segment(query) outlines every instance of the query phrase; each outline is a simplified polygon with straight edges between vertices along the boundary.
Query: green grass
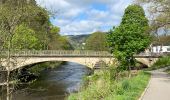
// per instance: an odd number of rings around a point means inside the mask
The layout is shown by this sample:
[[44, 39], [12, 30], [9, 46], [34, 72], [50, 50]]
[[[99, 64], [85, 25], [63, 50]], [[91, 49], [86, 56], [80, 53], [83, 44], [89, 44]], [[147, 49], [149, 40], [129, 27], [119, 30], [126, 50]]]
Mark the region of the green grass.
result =
[[154, 65], [146, 70], [155, 70], [160, 68], [164, 68], [165, 67], [170, 66], [170, 56], [165, 56], [161, 58], [157, 61], [157, 62], [153, 64]]
[[85, 88], [84, 88], [80, 91], [78, 93], [74, 93], [69, 96], [68, 99], [69, 100], [138, 100], [141, 94], [144, 90], [147, 85], [150, 78], [150, 74], [146, 73], [142, 71], [140, 72], [135, 76], [134, 76], [131, 78], [130, 79], [126, 77], [119, 79], [121, 80], [115, 81], [111, 81], [110, 79], [110, 75], [109, 71], [106, 71], [95, 74], [91, 77], [89, 79], [89, 85]]

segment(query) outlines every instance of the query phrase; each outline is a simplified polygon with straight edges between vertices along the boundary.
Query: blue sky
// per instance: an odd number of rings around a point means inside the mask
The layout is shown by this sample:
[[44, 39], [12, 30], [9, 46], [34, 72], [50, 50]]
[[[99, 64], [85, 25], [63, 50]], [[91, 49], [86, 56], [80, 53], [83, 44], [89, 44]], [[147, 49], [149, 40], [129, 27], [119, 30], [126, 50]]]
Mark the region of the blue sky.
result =
[[53, 24], [60, 27], [61, 31], [60, 33], [63, 35], [71, 35], [90, 34], [96, 31], [107, 31], [114, 26], [120, 25], [119, 24], [120, 22], [125, 9], [128, 5], [132, 4], [132, 0], [36, 0], [39, 5], [46, 8], [51, 11], [53, 12], [54, 16], [50, 19]]

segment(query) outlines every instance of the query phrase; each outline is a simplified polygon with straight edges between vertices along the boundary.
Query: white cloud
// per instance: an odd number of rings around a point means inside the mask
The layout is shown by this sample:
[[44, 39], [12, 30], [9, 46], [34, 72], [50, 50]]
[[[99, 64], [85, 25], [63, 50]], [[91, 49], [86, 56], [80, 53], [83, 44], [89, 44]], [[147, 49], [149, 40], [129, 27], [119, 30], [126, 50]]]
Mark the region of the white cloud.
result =
[[103, 19], [103, 20], [107, 18], [108, 16], [109, 18], [109, 12], [107, 11], [102, 11], [94, 9], [93, 9], [89, 11], [87, 11], [87, 16], [88, 14], [89, 19], [94, 20], [99, 20], [99, 21]]
[[[122, 15], [123, 15], [125, 7], [127, 7], [130, 3], [131, 5], [132, 0], [80, 0], [82, 1], [78, 0], [36, 0], [38, 4], [42, 6], [43, 7], [45, 7], [50, 10], [54, 10], [59, 11], [56, 15], [56, 19], [53, 19], [51, 20], [53, 24], [60, 27], [61, 29], [61, 34], [67, 35], [70, 34], [78, 35], [79, 34], [90, 34], [90, 33], [95, 31], [98, 30], [106, 31], [107, 30], [113, 26], [117, 25], [120, 23]], [[106, 10], [102, 10], [94, 8], [94, 4], [101, 4], [107, 7], [107, 9]]]
[[70, 31], [75, 35], [82, 34], [83, 33], [90, 34], [92, 32], [96, 31], [98, 27], [99, 27], [104, 23], [95, 21], [87, 20], [81, 20], [83, 21], [79, 21], [73, 22], [73, 23], [68, 25], [61, 28], [62, 31], [61, 32], [65, 35], [70, 33]]

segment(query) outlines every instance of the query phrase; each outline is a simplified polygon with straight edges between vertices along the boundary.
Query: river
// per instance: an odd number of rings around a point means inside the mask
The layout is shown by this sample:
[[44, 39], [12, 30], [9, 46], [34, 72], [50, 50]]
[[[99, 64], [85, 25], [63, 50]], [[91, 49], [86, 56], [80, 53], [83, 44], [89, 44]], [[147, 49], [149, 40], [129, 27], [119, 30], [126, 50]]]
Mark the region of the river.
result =
[[41, 73], [40, 77], [38, 80], [22, 89], [17, 90], [14, 94], [13, 96], [13, 100], [65, 100], [66, 98], [70, 93], [77, 92], [79, 89], [83, 80], [83, 77], [88, 75], [91, 71], [90, 69], [85, 66], [76, 63], [68, 62], [67, 63], [60, 66], [52, 70], [48, 70]]

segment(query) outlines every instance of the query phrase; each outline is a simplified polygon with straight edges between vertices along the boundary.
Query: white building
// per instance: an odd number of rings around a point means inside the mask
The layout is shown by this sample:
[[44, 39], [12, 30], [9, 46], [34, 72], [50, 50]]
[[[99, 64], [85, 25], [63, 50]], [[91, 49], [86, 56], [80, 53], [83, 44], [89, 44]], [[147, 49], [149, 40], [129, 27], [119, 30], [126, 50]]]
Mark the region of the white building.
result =
[[155, 53], [161, 53], [170, 52], [170, 46], [153, 46], [152, 48], [152, 52]]

